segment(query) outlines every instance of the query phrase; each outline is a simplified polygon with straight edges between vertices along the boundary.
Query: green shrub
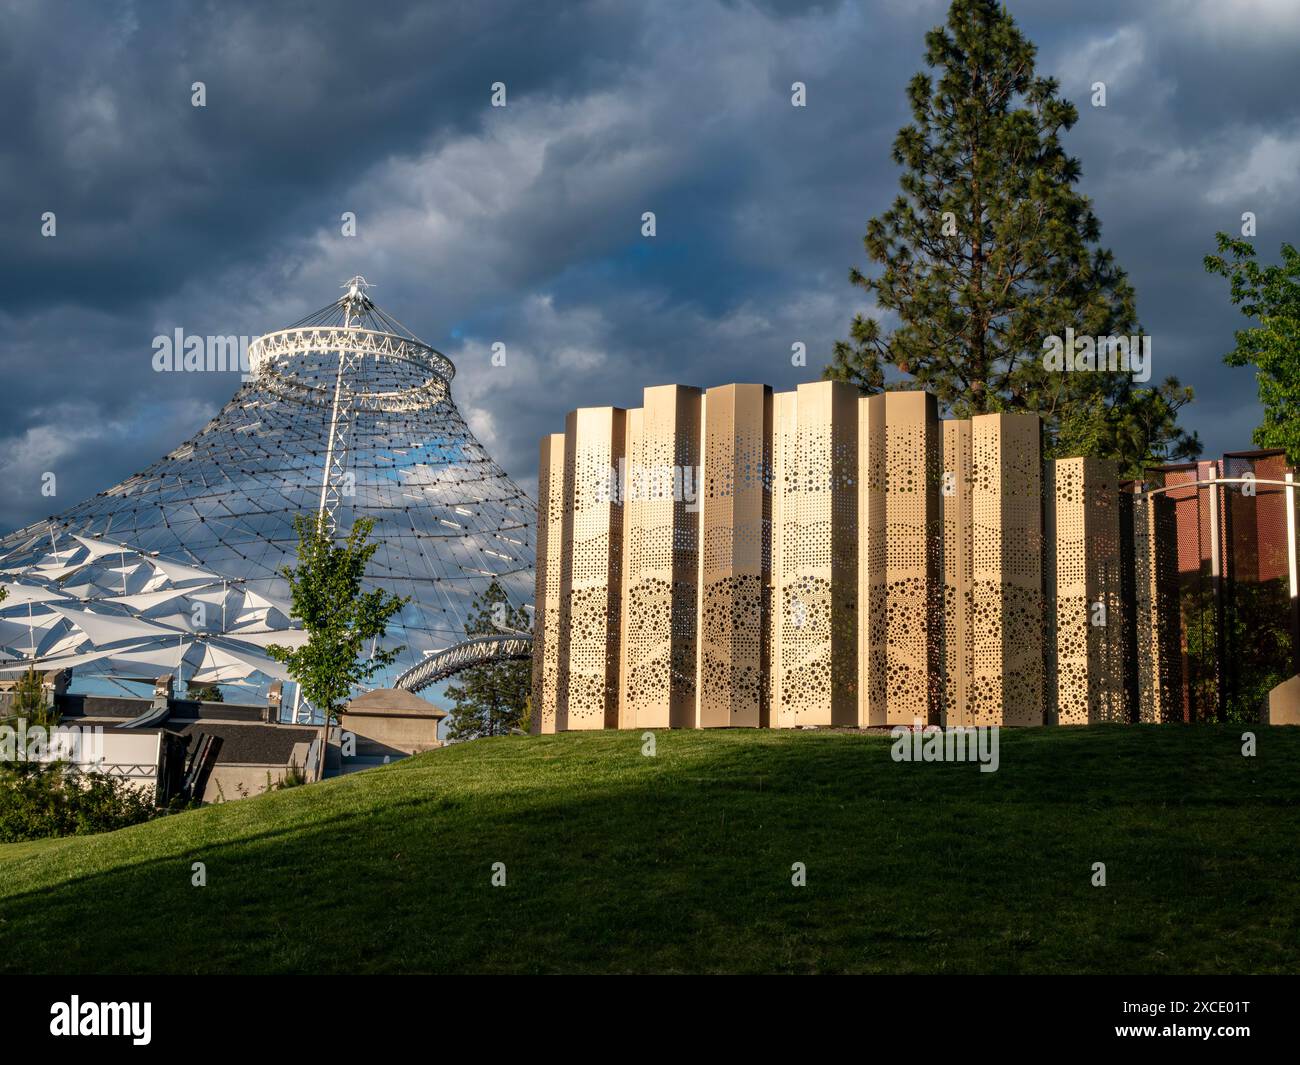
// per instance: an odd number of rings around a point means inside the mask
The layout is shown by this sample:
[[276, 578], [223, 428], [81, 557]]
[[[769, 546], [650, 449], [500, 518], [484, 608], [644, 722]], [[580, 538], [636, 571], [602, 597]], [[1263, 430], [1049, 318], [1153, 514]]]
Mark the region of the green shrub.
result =
[[306, 774], [303, 768], [295, 764], [290, 764], [283, 777], [278, 781], [272, 781], [270, 773], [267, 774], [268, 782], [268, 790], [283, 790], [307, 784]]
[[0, 842], [13, 842], [50, 837], [106, 832], [146, 821], [158, 814], [151, 797], [122, 779], [93, 773], [83, 773], [62, 763], [0, 765]]

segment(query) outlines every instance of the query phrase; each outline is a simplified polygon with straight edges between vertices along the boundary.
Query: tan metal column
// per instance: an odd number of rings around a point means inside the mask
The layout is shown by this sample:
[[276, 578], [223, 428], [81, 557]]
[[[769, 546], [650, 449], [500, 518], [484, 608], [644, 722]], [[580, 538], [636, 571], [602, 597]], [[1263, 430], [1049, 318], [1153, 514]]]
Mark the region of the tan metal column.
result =
[[1124, 619], [1120, 593], [1120, 555], [1117, 470], [1113, 461], [1090, 458], [1067, 458], [1046, 465], [1044, 570], [1046, 595], [1045, 692], [1048, 724], [1084, 724], [1126, 720], [1123, 671]]
[[564, 509], [565, 434], [551, 434], [542, 439], [540, 447], [535, 595], [534, 600], [534, 635], [531, 721], [530, 728], [534, 734], [555, 733], [558, 699], [559, 666]]
[[767, 482], [771, 468], [773, 395], [767, 385], [737, 384], [710, 389], [704, 397], [703, 462], [703, 496], [699, 632], [699, 724], [703, 727], [758, 726], [767, 722], [768, 656], [763, 636], [767, 586], [771, 579], [770, 556], [771, 493]]
[[858, 391], [849, 384], [828, 381], [802, 385], [797, 389], [797, 428], [793, 455], [788, 455], [784, 482], [782, 564], [779, 607], [774, 606], [773, 630], [779, 633], [782, 702], [779, 713], [784, 725], [854, 725], [857, 721], [857, 469]]
[[972, 673], [969, 704], [974, 725], [1037, 725], [1043, 723], [1042, 599], [1041, 576], [1041, 470], [1039, 460], [1039, 419], [1034, 415], [991, 414], [972, 417]]
[[942, 528], [940, 574], [943, 601], [940, 664], [940, 701], [941, 723], [947, 726], [970, 725], [969, 691], [973, 658], [971, 649], [972, 569], [971, 464], [972, 427], [969, 419], [943, 421], [943, 467], [941, 472], [940, 497]]
[[773, 394], [772, 451], [773, 464], [771, 546], [772, 552], [768, 606], [763, 619], [769, 659], [769, 681], [768, 718], [762, 724], [772, 727], [793, 727], [796, 717], [789, 702], [785, 678], [789, 660], [784, 638], [783, 586], [789, 552], [798, 535], [797, 510], [794, 503], [798, 472], [797, 453], [798, 399], [796, 391]]
[[884, 394], [859, 397], [859, 456], [858, 489], [859, 523], [858, 554], [858, 725], [885, 725], [888, 721], [889, 661], [887, 614], [888, 596], [886, 557], [887, 523], [886, 486], [887, 482], [886, 399]]
[[694, 727], [698, 559], [700, 390], [674, 385], [645, 388], [638, 453], [628, 463], [628, 519], [630, 523], [623, 609], [623, 639], [626, 643], [626, 699], [635, 714], [636, 728]]
[[[627, 618], [628, 589], [635, 568], [633, 551], [634, 541], [639, 545], [639, 536], [633, 537], [637, 524], [636, 500], [623, 498], [622, 545], [623, 567], [619, 625], [621, 634], [626, 632]], [[625, 417], [624, 458], [620, 473], [620, 492], [627, 493], [630, 470], [640, 453], [643, 422], [643, 408], [628, 409]], [[622, 637], [620, 643], [618, 726], [621, 730], [637, 728], [636, 708], [629, 695], [629, 641]]]
[[1177, 534], [1175, 501], [1164, 494], [1152, 495], [1143, 493], [1134, 497], [1134, 540], [1138, 669], [1138, 720], [1142, 723], [1161, 723], [1182, 720], [1182, 687], [1179, 609], [1177, 579]]
[[887, 722], [891, 724], [939, 723], [938, 696], [939, 642], [937, 630], [939, 612], [936, 538], [939, 530], [939, 467], [942, 449], [935, 398], [921, 391], [898, 391], [885, 393], [885, 430], [886, 450], [884, 504], [886, 509], [885, 554], [887, 678]]
[[564, 558], [561, 585], [561, 664], [562, 692], [557, 709], [556, 731], [617, 727], [618, 716], [619, 633], [623, 507], [611, 491], [620, 459], [624, 457], [626, 412], [619, 407], [579, 408], [566, 418], [565, 469]]

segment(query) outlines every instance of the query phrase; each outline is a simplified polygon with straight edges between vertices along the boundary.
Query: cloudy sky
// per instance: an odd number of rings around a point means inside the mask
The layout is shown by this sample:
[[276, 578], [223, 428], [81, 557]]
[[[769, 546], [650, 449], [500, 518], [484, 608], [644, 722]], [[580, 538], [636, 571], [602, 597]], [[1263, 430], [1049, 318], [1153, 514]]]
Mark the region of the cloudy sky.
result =
[[[454, 393], [476, 432], [520, 484], [535, 485], [537, 440], [576, 405], [636, 405], [644, 385], [759, 380], [784, 388], [816, 376], [855, 311], [870, 309], [846, 280], [868, 218], [886, 208], [898, 186], [889, 146], [907, 117], [902, 89], [923, 63], [923, 33], [944, 18], [942, 0], [590, 3], [477, 0], [377, 4], [0, 0], [0, 88], [7, 118], [0, 150], [0, 527], [6, 530], [58, 511], [142, 468], [201, 427], [239, 383], [228, 373], [155, 374], [150, 343], [159, 334], [256, 334], [284, 326], [336, 298], [343, 279], [364, 273], [379, 304], [458, 364]], [[1135, 283], [1142, 326], [1154, 336], [1155, 375], [1176, 374], [1199, 393], [1186, 418], [1210, 454], [1248, 446], [1258, 415], [1252, 374], [1221, 364], [1243, 319], [1200, 265], [1217, 229], [1237, 229], [1243, 211], [1255, 211], [1263, 257], [1300, 238], [1300, 5], [1291, 0], [1011, 0], [1011, 10], [1082, 117], [1068, 138], [1110, 246]], [[791, 82], [807, 83], [807, 108], [790, 107]], [[807, 344], [809, 368], [790, 366], [792, 342]], [[1107, 83], [1107, 107], [1089, 106], [1092, 82]], [[57, 473], [57, 500], [40, 495], [44, 472]], [[642, 212], [656, 212], [657, 237], [640, 236]], [[489, 106], [493, 82], [505, 83], [507, 107]], [[55, 212], [57, 237], [41, 236], [43, 213]], [[206, 85], [206, 108], [191, 106], [193, 82]], [[507, 366], [490, 365], [494, 342], [506, 344]], [[342, 235], [342, 213], [356, 213], [357, 236]]]

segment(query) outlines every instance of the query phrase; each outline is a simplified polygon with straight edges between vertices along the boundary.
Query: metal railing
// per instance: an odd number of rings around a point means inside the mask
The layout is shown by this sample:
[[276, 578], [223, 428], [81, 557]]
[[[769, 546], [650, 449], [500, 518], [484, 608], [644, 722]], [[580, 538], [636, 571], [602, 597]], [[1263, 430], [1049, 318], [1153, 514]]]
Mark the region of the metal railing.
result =
[[475, 637], [433, 654], [401, 674], [394, 683], [394, 687], [401, 688], [414, 692], [471, 667], [492, 662], [527, 659], [532, 655], [532, 636], [515, 632], [508, 635], [491, 635]]

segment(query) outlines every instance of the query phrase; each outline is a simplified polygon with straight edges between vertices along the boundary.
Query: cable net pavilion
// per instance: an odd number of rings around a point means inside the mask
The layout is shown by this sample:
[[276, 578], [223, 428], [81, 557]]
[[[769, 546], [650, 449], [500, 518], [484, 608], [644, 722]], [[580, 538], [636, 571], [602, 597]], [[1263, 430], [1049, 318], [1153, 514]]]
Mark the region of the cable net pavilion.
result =
[[371, 683], [388, 687], [429, 656], [463, 642], [473, 601], [495, 579], [515, 605], [532, 602], [535, 506], [474, 437], [450, 395], [454, 364], [373, 304], [363, 278], [354, 278], [343, 297], [291, 327], [259, 337], [249, 346], [250, 377], [208, 425], [152, 466], [61, 514], [0, 539], [0, 575], [7, 592], [0, 610], [0, 670], [9, 676], [34, 664], [40, 670], [74, 669], [74, 676], [147, 682], [168, 671], [182, 684], [228, 684], [260, 690], [288, 674], [265, 653], [269, 644], [299, 645], [306, 635], [292, 626], [289, 588], [281, 570], [296, 561], [295, 515], [319, 515], [340, 538], [362, 517], [372, 518], [378, 549], [367, 569], [367, 582], [411, 599], [391, 621], [381, 646], [406, 648], [392, 666]]

